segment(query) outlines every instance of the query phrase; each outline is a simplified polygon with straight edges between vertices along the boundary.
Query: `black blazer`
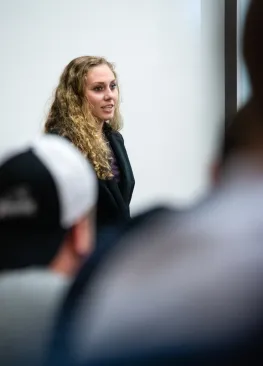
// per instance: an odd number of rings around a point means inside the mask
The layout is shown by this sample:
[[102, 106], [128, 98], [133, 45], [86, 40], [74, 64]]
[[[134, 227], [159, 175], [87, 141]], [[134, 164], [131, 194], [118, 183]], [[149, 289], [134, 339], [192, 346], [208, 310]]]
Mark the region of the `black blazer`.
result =
[[129, 207], [131, 200], [135, 182], [132, 170], [124, 143], [123, 137], [120, 133], [111, 131], [111, 128], [106, 125], [104, 129], [105, 136], [108, 140], [113, 151], [120, 171], [120, 180], [119, 184], [115, 179], [107, 180], [103, 180], [99, 179], [99, 194], [97, 210], [97, 219], [98, 225], [109, 225], [121, 221], [127, 221], [130, 217], [130, 209]]
[[[119, 132], [115, 132], [107, 125], [105, 125], [104, 130], [105, 135], [108, 140], [113, 151], [120, 171], [120, 180], [119, 184], [115, 179], [105, 180], [98, 179], [99, 189], [99, 193], [97, 207], [97, 223], [98, 227], [108, 226], [126, 221], [130, 219], [130, 208], [129, 208], [135, 183], [134, 177], [122, 136]], [[54, 129], [48, 133], [60, 135], [59, 131]]]

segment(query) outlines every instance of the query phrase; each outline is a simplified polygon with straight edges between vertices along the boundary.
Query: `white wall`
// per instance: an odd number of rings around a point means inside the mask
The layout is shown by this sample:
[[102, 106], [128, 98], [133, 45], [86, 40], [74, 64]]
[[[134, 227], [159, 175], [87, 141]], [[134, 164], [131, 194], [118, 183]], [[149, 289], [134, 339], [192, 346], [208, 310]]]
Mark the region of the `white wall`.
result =
[[237, 48], [238, 52], [237, 69], [237, 81], [238, 107], [245, 103], [249, 97], [251, 92], [249, 79], [245, 65], [243, 60], [242, 51], [242, 39], [244, 28], [244, 24], [246, 15], [250, 1], [251, 0], [237, 0], [237, 30], [238, 28], [237, 37]]
[[23, 140], [32, 137], [41, 130], [52, 92], [65, 65], [72, 59], [78, 56], [92, 54], [105, 56], [116, 64], [120, 79], [122, 94], [122, 108], [125, 124], [123, 132], [136, 179], [136, 185], [132, 207], [134, 211], [157, 202], [167, 201], [182, 205], [190, 203], [206, 189], [208, 181], [208, 167], [215, 149], [216, 134], [219, 126], [223, 123], [224, 97], [224, 56], [223, 52], [224, 4], [223, 0], [91, 0], [44, 0], [10, 0], [0, 4], [1, 78], [2, 92], [1, 103], [1, 126], [0, 145], [15, 139]]
[[[197, 162], [200, 176], [199, 192], [205, 192], [211, 181], [211, 167], [217, 159], [218, 149], [220, 149], [221, 139], [225, 126], [225, 70], [224, 65], [225, 61], [224, 46], [224, 9], [224, 0], [210, 1], [212, 0], [202, 0], [201, 7], [202, 11], [201, 34], [201, 49], [202, 53], [201, 60], [201, 79], [200, 84], [202, 113], [201, 120], [196, 123], [201, 131], [198, 139], [200, 152], [200, 158]], [[195, 199], [194, 194], [191, 199]]]

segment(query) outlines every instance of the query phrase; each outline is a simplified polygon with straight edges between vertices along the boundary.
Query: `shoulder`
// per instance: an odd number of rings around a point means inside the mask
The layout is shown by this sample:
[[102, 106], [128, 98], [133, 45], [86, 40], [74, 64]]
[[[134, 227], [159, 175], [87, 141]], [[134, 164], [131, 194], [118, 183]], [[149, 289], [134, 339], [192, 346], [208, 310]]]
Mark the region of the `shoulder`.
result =
[[123, 136], [122, 135], [119, 131], [113, 130], [111, 126], [107, 123], [105, 123], [104, 128], [103, 127], [104, 131], [104, 132], [107, 137], [111, 136], [120, 140], [123, 142], [124, 142]]
[[117, 131], [116, 131], [114, 132], [113, 132], [117, 139], [122, 140], [120, 141], [124, 142], [124, 139], [121, 133]]
[[[25, 363], [21, 359], [32, 357], [34, 360], [40, 358], [44, 350], [48, 345], [49, 339], [59, 306], [69, 287], [70, 283], [67, 279], [43, 269], [22, 269], [3, 273], [0, 277], [0, 294], [1, 298], [0, 307], [0, 327], [1, 345], [0, 360], [6, 359], [6, 364], [14, 364], [16, 365]], [[12, 345], [12, 348], [15, 352], [11, 354], [3, 349], [4, 344], [8, 350]], [[33, 364], [38, 364], [38, 362], [33, 362]]]
[[36, 292], [43, 293], [43, 288], [50, 294], [54, 294], [68, 286], [69, 282], [65, 277], [51, 273], [51, 271], [46, 270], [32, 269], [28, 269], [24, 270], [22, 269], [20, 270], [16, 270], [4, 273], [0, 277], [0, 290], [1, 294], [5, 293], [7, 295], [9, 292], [10, 296], [17, 296], [21, 298], [26, 297], [31, 295], [35, 296]]

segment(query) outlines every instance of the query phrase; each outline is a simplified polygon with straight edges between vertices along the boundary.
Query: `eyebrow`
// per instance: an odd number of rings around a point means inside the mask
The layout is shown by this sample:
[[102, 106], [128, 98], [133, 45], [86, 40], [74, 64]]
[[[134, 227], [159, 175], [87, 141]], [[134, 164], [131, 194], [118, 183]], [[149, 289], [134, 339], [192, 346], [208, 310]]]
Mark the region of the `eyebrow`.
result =
[[[93, 82], [92, 85], [96, 85], [94, 84], [99, 85], [104, 85], [105, 83], [106, 82], [101, 82], [97, 81], [99, 82]], [[109, 83], [116, 82], [116, 79], [114, 79]]]

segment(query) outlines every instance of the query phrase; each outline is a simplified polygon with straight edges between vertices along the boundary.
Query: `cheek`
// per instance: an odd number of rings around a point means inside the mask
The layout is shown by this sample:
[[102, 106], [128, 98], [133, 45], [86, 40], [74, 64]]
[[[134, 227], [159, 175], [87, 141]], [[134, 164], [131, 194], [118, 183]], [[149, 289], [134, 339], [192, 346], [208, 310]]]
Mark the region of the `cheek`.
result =
[[88, 92], [86, 96], [88, 101], [94, 108], [97, 108], [99, 105], [101, 101], [101, 98], [99, 94], [89, 93]]
[[112, 95], [112, 97], [115, 103], [117, 103], [119, 98], [119, 94], [117, 90], [116, 93], [115, 91]]

